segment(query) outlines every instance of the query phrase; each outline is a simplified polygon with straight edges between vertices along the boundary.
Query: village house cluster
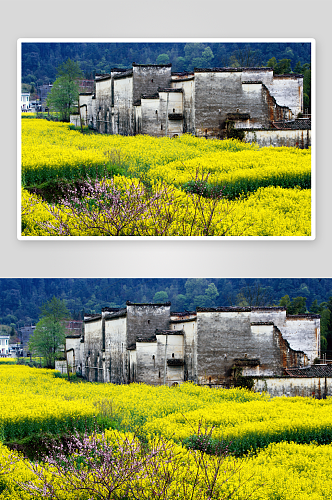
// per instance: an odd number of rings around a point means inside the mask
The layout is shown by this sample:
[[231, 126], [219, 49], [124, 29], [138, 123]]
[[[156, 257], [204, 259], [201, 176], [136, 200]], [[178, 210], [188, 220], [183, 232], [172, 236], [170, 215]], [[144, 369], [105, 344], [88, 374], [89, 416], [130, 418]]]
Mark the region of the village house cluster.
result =
[[[267, 390], [276, 394], [291, 392], [302, 395], [311, 395], [316, 378], [315, 366], [325, 378], [325, 384], [331, 384], [325, 377], [331, 377], [330, 366], [325, 367], [325, 373], [322, 365], [315, 365], [315, 360], [320, 357], [320, 316], [313, 314], [288, 316], [284, 307], [231, 307], [197, 308], [195, 312], [171, 312], [171, 303], [154, 304], [150, 303], [142, 304], [127, 302], [125, 308], [103, 308], [100, 314], [86, 316], [84, 320], [84, 332], [68, 335], [66, 339], [66, 350], [68, 366], [91, 382], [126, 384], [135, 382], [153, 385], [173, 385], [188, 381], [213, 387], [229, 387], [237, 383], [239, 377], [254, 381], [256, 390]], [[61, 371], [65, 366], [64, 362], [58, 362], [56, 367]], [[330, 385], [325, 391], [330, 391]]]
[[238, 137], [248, 142], [256, 142], [262, 145], [307, 147], [311, 144], [310, 118], [303, 116], [303, 75], [293, 73], [280, 75], [275, 75], [272, 68], [214, 68], [210, 69], [198, 68], [191, 72], [176, 73], [171, 71], [171, 64], [161, 65], [146, 65], [133, 63], [131, 69], [127, 70], [115, 68], [107, 75], [96, 75], [94, 92], [81, 92], [79, 100], [79, 112], [75, 115], [71, 115], [71, 122], [78, 126], [82, 123], [101, 133], [126, 135], [145, 134], [157, 137], [175, 137], [187, 133], [198, 137], [215, 138]]

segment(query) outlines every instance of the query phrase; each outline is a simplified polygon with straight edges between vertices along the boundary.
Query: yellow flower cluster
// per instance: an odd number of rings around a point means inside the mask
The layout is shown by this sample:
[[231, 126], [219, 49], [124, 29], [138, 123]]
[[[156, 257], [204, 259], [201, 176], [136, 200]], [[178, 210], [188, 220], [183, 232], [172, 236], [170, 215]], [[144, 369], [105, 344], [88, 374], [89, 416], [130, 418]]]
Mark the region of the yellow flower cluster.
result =
[[[311, 151], [292, 148], [263, 148], [233, 140], [207, 140], [184, 135], [176, 139], [142, 136], [126, 137], [113, 135], [83, 134], [71, 129], [68, 124], [41, 120], [22, 120], [22, 186], [31, 186], [62, 178], [69, 180], [104, 175], [106, 170], [114, 175], [118, 186], [126, 185], [128, 177], [142, 179], [156, 190], [162, 180], [169, 188], [173, 197], [170, 212], [174, 220], [165, 235], [157, 232], [162, 225], [161, 216], [166, 220], [166, 212], [156, 217], [152, 214], [148, 230], [134, 235], [159, 236], [311, 236]], [[46, 204], [40, 198], [30, 195], [22, 189], [22, 236], [61, 236], [66, 234], [60, 231]], [[67, 236], [99, 236], [130, 235], [125, 230], [120, 234], [114, 234], [107, 229], [103, 232], [97, 224], [92, 230], [85, 219], [78, 220], [71, 212], [58, 208], [69, 227]], [[205, 227], [204, 214], [208, 220], [212, 203], [210, 198], [202, 198], [204, 207], [197, 211], [197, 205], [190, 192], [197, 193], [195, 180], [198, 171], [199, 185], [209, 193], [209, 189], [224, 187], [223, 194], [224, 198], [215, 205], [208, 234]], [[42, 224], [48, 221], [55, 223], [56, 230], [45, 229]]]
[[[70, 384], [64, 379], [55, 377], [54, 371], [12, 365], [0, 362], [0, 394], [2, 439], [16, 439], [43, 429], [56, 433], [65, 429], [70, 429], [69, 418], [73, 419], [76, 427], [89, 416], [108, 413], [120, 423], [122, 428], [135, 430], [149, 442], [150, 447], [155, 447], [160, 434], [165, 440], [171, 455], [162, 468], [163, 474], [170, 472], [173, 479], [168, 491], [169, 498], [201, 500], [206, 498], [208, 483], [213, 477], [218, 457], [188, 450], [180, 442], [196, 433], [200, 424], [212, 429], [212, 440], [230, 440], [235, 443], [243, 443], [242, 451], [256, 449], [256, 453], [245, 457], [224, 459], [215, 487], [217, 497], [238, 500], [249, 497], [255, 500], [295, 500], [299, 498], [306, 500], [328, 499], [332, 497], [331, 469], [332, 457], [332, 444], [318, 445], [318, 442], [331, 442], [331, 411], [332, 399], [318, 400], [307, 398], [272, 398], [242, 389], [215, 390], [186, 383], [176, 388], [147, 386], [142, 384], [135, 384], [118, 386], [110, 384]], [[38, 482], [27, 461], [16, 452], [10, 452], [6, 446], [0, 444], [0, 500], [27, 500], [32, 497], [16, 485], [17, 480]], [[66, 480], [57, 478], [52, 482], [60, 500], [86, 499], [63, 487]], [[134, 439], [132, 432], [106, 431], [106, 438], [113, 443]], [[147, 500], [151, 489], [150, 478], [148, 473], [141, 481], [140, 486]], [[46, 466], [45, 473], [52, 475], [52, 469]], [[195, 477], [199, 486], [193, 491]]]
[[22, 120], [22, 182], [24, 186], [44, 182], [51, 179], [64, 178], [70, 179], [93, 173], [97, 170], [103, 172], [102, 167], [110, 162], [114, 162], [128, 168], [130, 173], [141, 172], [153, 166], [160, 165], [177, 160], [185, 161], [192, 158], [216, 151], [254, 150], [258, 147], [232, 140], [224, 141], [213, 140], [209, 141], [187, 135], [176, 139], [164, 138], [157, 138], [142, 135], [130, 137], [115, 135], [85, 134], [70, 129], [68, 124], [61, 122], [49, 122], [45, 120]]
[[[259, 189], [248, 196], [232, 201], [222, 200], [216, 203], [209, 231], [211, 236], [311, 236], [311, 190], [289, 189], [271, 186]], [[202, 210], [197, 212], [192, 196], [174, 187], [172, 202], [169, 211], [174, 220], [168, 230], [167, 236], [204, 236], [205, 221], [203, 215], [208, 216], [213, 206], [213, 201], [206, 199], [202, 200]], [[58, 228], [59, 224], [45, 202], [38, 196], [29, 194], [26, 190], [22, 190], [22, 236], [63, 236]], [[84, 215], [74, 217], [69, 210], [58, 207], [59, 216], [68, 224], [70, 236], [113, 236], [108, 227], [101, 229], [88, 229], [89, 224]], [[145, 219], [146, 225], [150, 224], [151, 230], [146, 236], [156, 236], [156, 228], [155, 217], [151, 214], [149, 219]], [[42, 228], [42, 224], [50, 221], [56, 229]], [[124, 183], [126, 178], [120, 178], [119, 184]], [[125, 236], [129, 234], [125, 229], [121, 235]]]
[[305, 188], [310, 188], [311, 176], [311, 158], [310, 149], [304, 150], [293, 148], [275, 148], [271, 147], [258, 150], [226, 151], [220, 151], [191, 159], [166, 163], [160, 166], [156, 166], [150, 169], [149, 174], [150, 178], [162, 179], [171, 184], [182, 186], [194, 179], [197, 171], [211, 174], [207, 182], [212, 185], [225, 186], [224, 195], [233, 198], [240, 194], [255, 191], [258, 187], [269, 186], [291, 187], [298, 186]]

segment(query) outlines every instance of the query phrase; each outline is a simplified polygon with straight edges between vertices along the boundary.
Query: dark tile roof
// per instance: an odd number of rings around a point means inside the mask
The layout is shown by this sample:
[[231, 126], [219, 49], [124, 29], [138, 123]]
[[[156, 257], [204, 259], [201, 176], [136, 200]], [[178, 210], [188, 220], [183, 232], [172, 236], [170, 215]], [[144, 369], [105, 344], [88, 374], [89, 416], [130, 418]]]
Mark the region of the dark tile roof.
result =
[[133, 71], [134, 70], [130, 69], [126, 71], [113, 76], [113, 79], [116, 80], [128, 77], [128, 76], [132, 76], [133, 75]]
[[159, 96], [158, 91], [157, 93], [151, 94], [143, 94], [141, 95], [141, 99], [159, 99]]
[[182, 88], [178, 88], [162, 87], [158, 87], [158, 92], [176, 93], [183, 93], [183, 89]]
[[138, 64], [134, 62], [132, 64], [133, 67], [153, 67], [158, 68], [167, 67], [171, 67], [172, 65], [171, 63], [165, 64]]
[[278, 129], [285, 130], [310, 130], [311, 128], [311, 120], [309, 119], [296, 119], [292, 121], [272, 122], [272, 127]]
[[156, 329], [155, 332], [156, 335], [184, 335], [184, 331], [182, 330], [166, 330]]
[[124, 308], [114, 312], [110, 312], [105, 316], [105, 320], [107, 320], [107, 321], [121, 317], [123, 317], [127, 315], [127, 311], [126, 308]]
[[299, 368], [291, 368], [284, 370], [288, 376], [295, 377], [303, 378], [308, 377], [318, 377], [323, 378], [328, 377], [332, 377], [332, 365], [322, 365], [316, 364], [318, 365], [312, 365], [307, 367]]
[[137, 306], [153, 306], [157, 307], [164, 306], [170, 306], [171, 304], [171, 302], [159, 303], [133, 303], [127, 300], [126, 305]]
[[234, 72], [253, 71], [261, 71], [263, 72], [272, 71], [273, 68], [263, 67], [216, 67], [214, 68], [194, 68], [194, 73], [201, 72]]
[[278, 307], [264, 307], [266, 306], [258, 307], [232, 307], [234, 306], [225, 307], [219, 306], [221, 307], [212, 307], [208, 308], [202, 307], [198, 307], [196, 308], [197, 312], [241, 312], [262, 311], [281, 311], [286, 310], [286, 308], [277, 306]]
[[157, 342], [157, 339], [155, 335], [154, 336], [146, 337], [147, 338], [141, 337], [136, 337], [136, 341], [137, 343], [146, 342], [150, 343]]
[[94, 321], [99, 320], [100, 320], [102, 316], [99, 314], [95, 315], [94, 315], [90, 317], [85, 317], [84, 322], [85, 323]]

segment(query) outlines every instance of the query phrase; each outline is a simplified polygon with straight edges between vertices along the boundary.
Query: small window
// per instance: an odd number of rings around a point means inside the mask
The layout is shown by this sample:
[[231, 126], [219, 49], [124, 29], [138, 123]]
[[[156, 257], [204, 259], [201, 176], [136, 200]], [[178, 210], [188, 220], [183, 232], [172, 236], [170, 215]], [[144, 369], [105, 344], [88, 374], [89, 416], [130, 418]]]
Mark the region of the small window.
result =
[[173, 113], [175, 113], [175, 109], [173, 107]]
[[155, 355], [153, 355], [152, 357], [153, 361], [155, 359]]
[[147, 320], [148, 324], [150, 324], [150, 320]]
[[163, 130], [163, 125], [161, 123], [161, 130]]
[[153, 83], [153, 79], [151, 79], [151, 83]]
[[172, 358], [174, 358], [174, 353], [172, 353]]

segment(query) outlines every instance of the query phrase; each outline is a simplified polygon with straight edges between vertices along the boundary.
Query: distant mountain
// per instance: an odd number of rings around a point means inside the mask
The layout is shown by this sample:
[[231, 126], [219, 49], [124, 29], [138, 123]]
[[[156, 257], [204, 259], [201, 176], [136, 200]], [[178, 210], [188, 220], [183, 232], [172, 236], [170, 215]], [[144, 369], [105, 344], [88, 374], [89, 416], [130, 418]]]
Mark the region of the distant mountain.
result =
[[133, 62], [141, 64], [162, 64], [171, 63], [173, 71], [187, 71], [197, 67], [250, 66], [266, 66], [269, 60], [274, 57], [278, 60], [289, 59], [293, 72], [296, 65], [311, 64], [310, 43], [240, 43], [211, 43], [207, 42], [185, 43], [151, 43], [147, 42], [125, 43], [60, 43], [47, 43], [35, 42], [22, 44], [22, 83], [37, 86], [55, 81], [57, 67], [68, 59], [78, 61], [86, 78], [93, 78], [96, 73], [108, 73], [112, 67], [129, 68]]
[[79, 319], [82, 315], [83, 310], [87, 313], [100, 312], [102, 307], [117, 307], [124, 306], [127, 300], [138, 303], [171, 301], [173, 311], [193, 310], [198, 306], [261, 305], [277, 305], [282, 297], [289, 295], [290, 299], [297, 297], [305, 297], [307, 310], [316, 299], [318, 304], [328, 300], [332, 295], [332, 279], [318, 278], [263, 279], [199, 278], [155, 278], [132, 278], [113, 279], [109, 278], [34, 278], [8, 279], [2, 278], [0, 282], [0, 324], [9, 325], [16, 327], [31, 323], [35, 323], [39, 320], [40, 306], [55, 296], [64, 300], [74, 319]]

